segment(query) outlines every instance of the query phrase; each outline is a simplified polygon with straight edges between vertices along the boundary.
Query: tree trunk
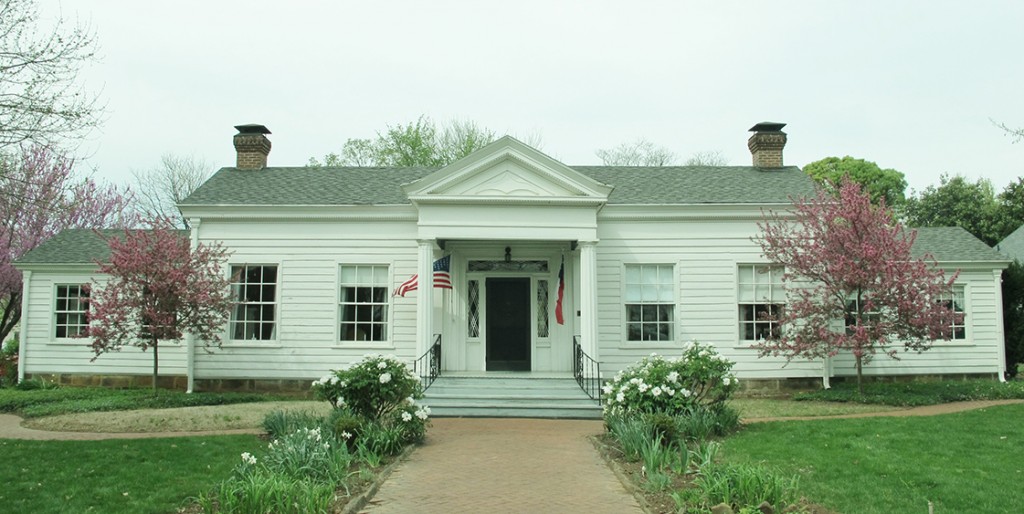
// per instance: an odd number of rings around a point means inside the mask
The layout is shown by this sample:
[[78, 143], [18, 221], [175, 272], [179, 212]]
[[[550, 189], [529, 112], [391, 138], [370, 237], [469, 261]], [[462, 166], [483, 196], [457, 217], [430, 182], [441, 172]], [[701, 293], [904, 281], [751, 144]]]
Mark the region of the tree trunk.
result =
[[158, 340], [154, 339], [152, 344], [153, 354], [153, 366], [152, 385], [152, 389], [155, 396], [158, 390], [157, 388], [158, 378]]
[[858, 356], [856, 359], [857, 383], [858, 395], [863, 396], [862, 372], [863, 362], [863, 356]]

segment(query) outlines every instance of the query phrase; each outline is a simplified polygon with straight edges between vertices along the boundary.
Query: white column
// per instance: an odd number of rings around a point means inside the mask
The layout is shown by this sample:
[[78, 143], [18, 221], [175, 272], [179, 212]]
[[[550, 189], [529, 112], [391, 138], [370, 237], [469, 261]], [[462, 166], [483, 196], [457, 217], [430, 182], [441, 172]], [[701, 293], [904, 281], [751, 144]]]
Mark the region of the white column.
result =
[[18, 357], [18, 383], [22, 382], [25, 378], [26, 352], [28, 344], [29, 324], [29, 294], [32, 271], [24, 270], [22, 279], [23, 283], [21, 312]]
[[[994, 293], [996, 297], [996, 307], [995, 311], [996, 317], [996, 338], [998, 350], [998, 378], [1000, 382], [1005, 382], [1007, 367], [1005, 348], [1004, 317], [1003, 316], [1003, 301], [1001, 285], [1002, 283], [1002, 269], [993, 270], [994, 282]], [[964, 298], [965, 303], [968, 303], [968, 299]], [[965, 287], [965, 296], [968, 293]]]
[[593, 360], [599, 360], [598, 346], [597, 311], [597, 298], [596, 241], [580, 241], [580, 273], [581, 343], [583, 349]]
[[[190, 332], [186, 334], [185, 342], [186, 346], [186, 357], [187, 393], [192, 393], [194, 389], [195, 369], [195, 349], [196, 343], [194, 334]], [[199, 241], [198, 234], [199, 227], [201, 223], [201, 219], [197, 218], [192, 218], [188, 220], [190, 228], [190, 245], [193, 252], [198, 248]]]
[[418, 258], [417, 323], [417, 344], [414, 358], [418, 358], [429, 349], [433, 341], [433, 278], [434, 240], [418, 240]]

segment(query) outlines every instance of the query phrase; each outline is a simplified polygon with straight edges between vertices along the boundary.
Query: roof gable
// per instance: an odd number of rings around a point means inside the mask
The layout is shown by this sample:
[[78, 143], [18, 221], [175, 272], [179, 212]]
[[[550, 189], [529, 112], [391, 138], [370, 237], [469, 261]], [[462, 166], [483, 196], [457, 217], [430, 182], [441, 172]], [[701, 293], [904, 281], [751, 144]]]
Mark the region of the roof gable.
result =
[[1024, 261], [1024, 224], [1009, 235], [997, 244], [995, 248], [1012, 259], [1020, 261]]
[[541, 200], [546, 202], [587, 200], [597, 203], [605, 203], [612, 188], [589, 177], [508, 136], [504, 136], [491, 144], [441, 169], [403, 187], [409, 199], [416, 203], [443, 202], [475, 202], [483, 200], [496, 200], [507, 201], [511, 199], [522, 201]]

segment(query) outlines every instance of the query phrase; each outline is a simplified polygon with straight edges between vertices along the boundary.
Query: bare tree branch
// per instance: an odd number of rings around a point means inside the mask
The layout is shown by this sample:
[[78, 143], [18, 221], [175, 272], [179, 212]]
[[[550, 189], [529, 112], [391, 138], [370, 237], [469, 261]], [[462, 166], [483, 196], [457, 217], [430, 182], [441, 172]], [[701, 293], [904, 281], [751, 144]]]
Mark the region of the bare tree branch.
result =
[[132, 173], [135, 179], [135, 189], [136, 205], [142, 216], [148, 220], [163, 219], [169, 220], [179, 227], [187, 228], [188, 224], [176, 205], [189, 196], [206, 180], [212, 175], [214, 168], [209, 162], [194, 156], [182, 156], [168, 153], [161, 156], [161, 163], [158, 167], [143, 171], [133, 170]]
[[98, 125], [104, 108], [99, 103], [97, 94], [88, 93], [77, 83], [80, 67], [96, 59], [97, 42], [95, 34], [88, 25], [70, 24], [60, 17], [51, 28], [40, 26], [38, 9], [33, 0], [4, 0], [0, 5], [0, 149], [29, 142], [48, 146], [69, 141], [85, 134]]

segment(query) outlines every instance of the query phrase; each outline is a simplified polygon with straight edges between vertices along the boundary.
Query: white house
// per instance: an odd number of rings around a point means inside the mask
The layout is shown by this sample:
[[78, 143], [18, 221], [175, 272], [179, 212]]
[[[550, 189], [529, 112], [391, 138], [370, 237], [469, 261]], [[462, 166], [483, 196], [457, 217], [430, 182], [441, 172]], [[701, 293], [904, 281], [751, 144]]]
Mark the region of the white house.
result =
[[[225, 272], [238, 275], [235, 293], [239, 303], [225, 329], [223, 347], [208, 354], [194, 341], [161, 350], [161, 371], [191, 389], [257, 382], [309, 381], [372, 352], [393, 354], [412, 362], [440, 341], [442, 373], [518, 370], [567, 376], [574, 368], [574, 337], [607, 377], [651, 352], [671, 355], [693, 340], [714, 344], [746, 381], [792, 379], [807, 381], [854, 374], [853, 359], [841, 356], [829, 362], [759, 358], [750, 345], [770, 327], [756, 313], [785, 301], [779, 278], [752, 239], [765, 210], [786, 210], [792, 197], [814, 193], [814, 184], [799, 168], [783, 165], [784, 125], [762, 122], [751, 129], [752, 166], [642, 167], [568, 166], [508, 136], [444, 168], [324, 168], [267, 166], [269, 130], [257, 124], [236, 127], [237, 166], [223, 168], [179, 206], [190, 222], [192, 242], [221, 242], [232, 252]], [[80, 285], [91, 281], [94, 260], [106, 257], [104, 244], [90, 231], [66, 231], [22, 258], [17, 265], [25, 274], [20, 374], [86, 382], [86, 377], [148, 376], [150, 356], [132, 348], [95, 359], [78, 334], [87, 322]], [[906, 354], [897, 362], [881, 356], [864, 369], [866, 375], [959, 375], [1002, 376], [1004, 368], [1000, 281], [1007, 259], [959, 228], [920, 229], [915, 250], [931, 252], [945, 269], [961, 271], [951, 298], [966, 314], [952, 341], [941, 341], [925, 354]], [[449, 255], [451, 289], [421, 287], [403, 297], [391, 294], [412, 276], [432, 276], [434, 262]], [[561, 269], [564, 273], [563, 324], [555, 320]]]

